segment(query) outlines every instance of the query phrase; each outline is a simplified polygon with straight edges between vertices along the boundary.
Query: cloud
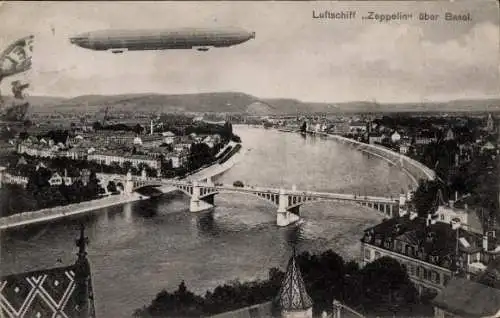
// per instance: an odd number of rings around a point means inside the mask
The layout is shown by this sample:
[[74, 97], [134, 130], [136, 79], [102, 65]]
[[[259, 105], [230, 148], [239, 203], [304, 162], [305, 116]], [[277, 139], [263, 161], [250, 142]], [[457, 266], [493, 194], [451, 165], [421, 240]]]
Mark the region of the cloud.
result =
[[[236, 5], [225, 2], [203, 4], [205, 10], [199, 10], [200, 3], [168, 3], [155, 4], [113, 3], [92, 4], [88, 3], [41, 4], [23, 7], [17, 16], [24, 14], [33, 18], [30, 27], [36, 31], [33, 84], [34, 93], [51, 95], [112, 94], [137, 92], [180, 93], [206, 91], [240, 91], [264, 97], [287, 97], [313, 101], [340, 101], [376, 98], [380, 101], [398, 101], [440, 98], [457, 98], [498, 94], [499, 37], [498, 16], [493, 20], [490, 8], [469, 7], [475, 18], [472, 23], [454, 25], [443, 22], [431, 25], [417, 21], [405, 23], [367, 23], [360, 20], [322, 21], [311, 19], [311, 10], [357, 10], [358, 16], [374, 7], [368, 3], [361, 3], [357, 9], [350, 3], [263, 3], [246, 2]], [[215, 49], [205, 53], [185, 50], [175, 50], [159, 52], [129, 52], [125, 54], [113, 54], [88, 50], [71, 45], [67, 40], [70, 35], [90, 30], [110, 28], [145, 28], [199, 26], [219, 26], [233, 25], [256, 31], [256, 39], [231, 48]], [[424, 10], [422, 5], [404, 3], [397, 6], [378, 5], [377, 10]], [[9, 16], [6, 23], [13, 29], [24, 32], [30, 28]], [[447, 4], [447, 8], [429, 6], [429, 10], [451, 10], [453, 4]], [[456, 4], [455, 11], [467, 9], [466, 4]], [[38, 7], [38, 20], [32, 7]], [[55, 28], [55, 36], [51, 31], [50, 25]]]

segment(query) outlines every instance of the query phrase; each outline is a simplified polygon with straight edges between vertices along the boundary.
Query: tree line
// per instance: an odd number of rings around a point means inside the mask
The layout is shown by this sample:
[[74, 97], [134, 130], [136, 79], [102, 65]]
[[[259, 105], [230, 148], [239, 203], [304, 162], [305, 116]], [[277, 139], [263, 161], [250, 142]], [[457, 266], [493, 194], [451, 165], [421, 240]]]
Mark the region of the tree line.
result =
[[[367, 315], [388, 316], [427, 316], [432, 315], [432, 308], [427, 304], [425, 299], [419, 298], [416, 288], [410, 280], [405, 267], [395, 260], [388, 257], [382, 257], [368, 264], [362, 268], [354, 261], [347, 262], [331, 249], [319, 255], [312, 255], [306, 251], [297, 257], [297, 263], [302, 273], [306, 288], [314, 303], [314, 314], [319, 314], [324, 311], [331, 312], [333, 299], [339, 300], [354, 309]], [[176, 291], [170, 292], [163, 289], [149, 305], [135, 311], [134, 316], [143, 318], [148, 317], [199, 317], [217, 314], [269, 301], [276, 301], [285, 273], [277, 268], [270, 268], [268, 280], [241, 283], [233, 282], [219, 286], [212, 291], [207, 291], [204, 296], [196, 295], [188, 290], [183, 280]]]
[[49, 181], [53, 174], [51, 170], [41, 167], [29, 175], [26, 187], [18, 185], [6, 185], [0, 192], [2, 216], [6, 216], [18, 213], [37, 210], [87, 201], [95, 199], [106, 191], [99, 185], [99, 181], [96, 176], [95, 172], [91, 172], [86, 185], [82, 179], [75, 180], [72, 184], [68, 185], [64, 184], [53, 186], [50, 185]]

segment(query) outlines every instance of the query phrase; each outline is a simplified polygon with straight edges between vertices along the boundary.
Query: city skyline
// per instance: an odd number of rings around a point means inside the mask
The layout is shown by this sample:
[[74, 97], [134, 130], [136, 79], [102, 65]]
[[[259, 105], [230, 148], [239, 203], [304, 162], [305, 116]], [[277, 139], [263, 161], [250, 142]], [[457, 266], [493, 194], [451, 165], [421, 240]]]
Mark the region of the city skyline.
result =
[[[410, 102], [499, 97], [498, 6], [497, 1], [486, 1], [479, 5], [468, 1], [451, 3], [419, 3], [411, 2], [351, 3], [347, 2], [291, 3], [241, 3], [213, 2], [203, 3], [203, 10], [196, 10], [197, 3], [98, 3], [56, 3], [4, 4], [2, 14], [6, 32], [0, 32], [0, 46], [5, 47], [12, 41], [27, 34], [35, 34], [33, 70], [22, 76], [31, 80], [30, 94], [69, 97], [92, 94], [107, 95], [145, 93], [172, 94], [231, 91], [246, 93], [263, 98], [291, 98], [312, 102], [345, 102], [349, 101]], [[116, 55], [109, 52], [94, 52], [70, 45], [69, 36], [88, 31], [103, 29], [132, 29], [198, 27], [218, 27], [233, 26], [256, 32], [256, 37], [253, 41], [229, 48], [211, 49], [207, 52], [183, 50], [132, 52]], [[473, 18], [471, 22], [424, 22], [420, 21], [389, 23], [361, 20], [370, 11], [404, 13], [432, 12], [443, 15], [446, 11], [469, 12]], [[355, 11], [358, 18], [349, 20], [313, 19], [313, 11]], [[5, 80], [0, 88], [3, 93], [10, 91], [10, 81]], [[26, 23], [18, 24], [19, 16], [26, 17]]]

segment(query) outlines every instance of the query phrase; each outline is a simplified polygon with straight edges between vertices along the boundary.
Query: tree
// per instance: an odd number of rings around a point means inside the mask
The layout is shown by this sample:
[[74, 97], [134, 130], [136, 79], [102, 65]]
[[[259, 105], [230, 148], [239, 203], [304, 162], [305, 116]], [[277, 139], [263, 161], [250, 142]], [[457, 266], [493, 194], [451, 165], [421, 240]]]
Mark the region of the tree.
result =
[[93, 130], [102, 130], [103, 128], [102, 124], [99, 122], [97, 121], [93, 123], [92, 126]]
[[428, 180], [420, 180], [419, 185], [414, 195], [413, 201], [418, 214], [420, 216], [426, 217], [428, 213], [433, 212], [432, 210], [434, 207], [435, 202], [438, 191], [442, 187], [440, 181]]
[[405, 316], [412, 313], [412, 306], [419, 304], [417, 290], [411, 281], [404, 266], [394, 259], [389, 257], [381, 257], [365, 266], [361, 271], [361, 282], [364, 290], [363, 297], [363, 304], [366, 312], [370, 314], [382, 316]]
[[136, 134], [140, 134], [142, 133], [144, 129], [140, 124], [136, 124], [133, 129], [133, 130]]
[[28, 119], [24, 120], [23, 125], [23, 127], [26, 129], [28, 129], [33, 126], [31, 125], [33, 124], [31, 120]]
[[329, 250], [319, 255], [312, 255], [307, 252], [303, 253], [296, 259], [302, 273], [308, 291], [315, 304], [314, 308], [315, 312], [321, 312], [330, 308], [332, 299], [341, 299], [343, 292], [344, 262], [343, 258], [331, 250]]
[[138, 310], [134, 314], [135, 317], [199, 317], [203, 315], [202, 308], [203, 300], [201, 297], [197, 296], [188, 290], [183, 280], [175, 292], [170, 293], [164, 290], [159, 293], [149, 306]]
[[302, 132], [306, 132], [307, 128], [307, 123], [305, 122], [303, 122], [300, 128], [301, 133]]

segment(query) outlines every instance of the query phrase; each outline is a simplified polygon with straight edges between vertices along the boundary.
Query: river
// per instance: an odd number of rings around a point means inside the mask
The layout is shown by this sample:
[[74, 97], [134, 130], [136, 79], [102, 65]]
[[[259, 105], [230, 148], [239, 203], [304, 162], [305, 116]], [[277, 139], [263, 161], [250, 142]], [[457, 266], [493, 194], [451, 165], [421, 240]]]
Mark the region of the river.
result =
[[[225, 282], [238, 279], [242, 281], [266, 278], [270, 267], [284, 268], [291, 251], [291, 243], [297, 244], [298, 251], [318, 252], [331, 248], [347, 259], [357, 259], [359, 255], [359, 241], [363, 229], [380, 221], [382, 216], [370, 208], [338, 203], [318, 202], [302, 206], [300, 213], [306, 222], [280, 229], [276, 225], [276, 208], [269, 203], [252, 196], [240, 194], [219, 194], [215, 199], [216, 207], [212, 213], [189, 213], [189, 199], [181, 194], [169, 194], [153, 200], [136, 202], [103, 209], [87, 215], [14, 229], [1, 233], [1, 270], [3, 275], [13, 273], [69, 264], [75, 261], [76, 248], [74, 241], [78, 234], [78, 223], [84, 222], [90, 242], [88, 250], [92, 270], [97, 316], [102, 317], [128, 317], [137, 308], [147, 305], [161, 289], [174, 290], [183, 279], [190, 290], [200, 294]], [[406, 189], [411, 182], [407, 175], [380, 159], [358, 151], [346, 145], [316, 137], [241, 126], [234, 126], [235, 132], [242, 138], [244, 154], [236, 165], [219, 177], [219, 182], [231, 184], [238, 180], [250, 185], [277, 187], [291, 187], [296, 184], [297, 189], [390, 196], [396, 196], [402, 188]]]

